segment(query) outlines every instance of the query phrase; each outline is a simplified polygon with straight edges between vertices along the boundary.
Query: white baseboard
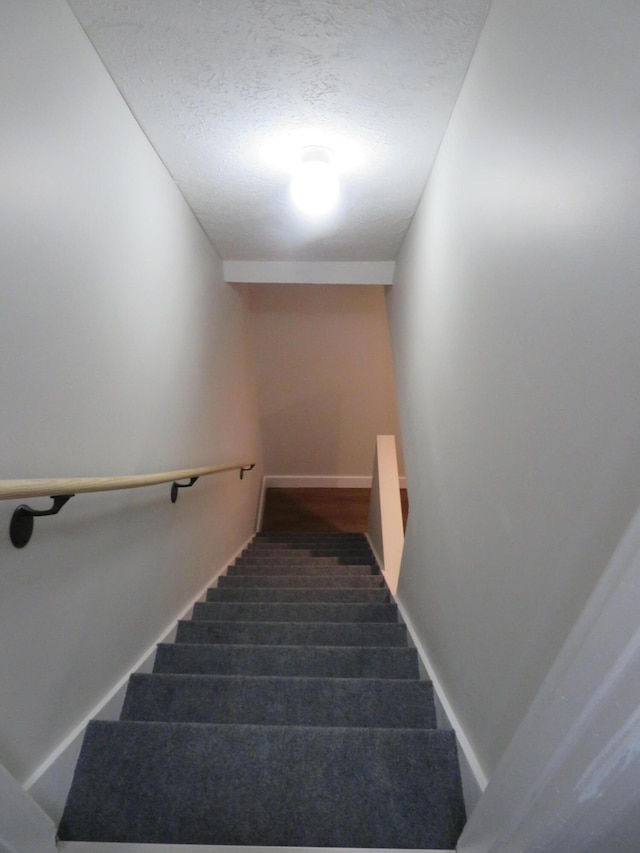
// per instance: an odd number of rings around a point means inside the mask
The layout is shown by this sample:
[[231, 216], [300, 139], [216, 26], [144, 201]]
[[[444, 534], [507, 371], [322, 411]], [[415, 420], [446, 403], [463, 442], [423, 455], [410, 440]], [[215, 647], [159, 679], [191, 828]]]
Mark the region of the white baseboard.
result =
[[90, 721], [94, 719], [107, 720], [117, 720], [120, 714], [130, 676], [135, 673], [147, 673], [152, 671], [155, 658], [156, 648], [159, 643], [173, 642], [176, 636], [178, 621], [189, 617], [196, 602], [204, 600], [207, 590], [235, 559], [241, 554], [253, 537], [249, 537], [223, 567], [217, 569], [207, 583], [191, 601], [187, 607], [182, 610], [143, 653], [129, 670], [114, 684], [92, 709], [71, 732], [49, 755], [26, 781], [23, 786], [38, 804], [57, 824], [61, 818], [80, 751], [85, 730]]
[[[265, 488], [371, 488], [372, 477], [363, 475], [346, 476], [340, 475], [266, 475], [264, 479]], [[400, 488], [406, 488], [406, 477], [400, 477]]]
[[416, 649], [420, 663], [433, 686], [438, 727], [442, 729], [451, 729], [455, 731], [458, 747], [458, 753], [466, 811], [468, 817], [472, 813], [478, 801], [488, 784], [488, 779], [454, 710], [443, 688], [437, 673], [424, 646], [421, 641], [413, 624], [401, 602], [395, 598], [399, 613], [407, 629], [411, 642]]

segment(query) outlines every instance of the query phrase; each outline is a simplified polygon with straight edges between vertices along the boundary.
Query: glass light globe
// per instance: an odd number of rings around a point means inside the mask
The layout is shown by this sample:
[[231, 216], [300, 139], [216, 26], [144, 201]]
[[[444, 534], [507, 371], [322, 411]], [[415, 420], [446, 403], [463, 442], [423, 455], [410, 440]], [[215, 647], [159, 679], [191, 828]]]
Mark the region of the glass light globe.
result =
[[339, 181], [331, 163], [331, 151], [325, 148], [315, 147], [304, 148], [301, 161], [294, 171], [291, 184], [291, 195], [294, 202], [299, 209], [308, 215], [315, 216], [326, 214], [336, 204], [339, 194]]

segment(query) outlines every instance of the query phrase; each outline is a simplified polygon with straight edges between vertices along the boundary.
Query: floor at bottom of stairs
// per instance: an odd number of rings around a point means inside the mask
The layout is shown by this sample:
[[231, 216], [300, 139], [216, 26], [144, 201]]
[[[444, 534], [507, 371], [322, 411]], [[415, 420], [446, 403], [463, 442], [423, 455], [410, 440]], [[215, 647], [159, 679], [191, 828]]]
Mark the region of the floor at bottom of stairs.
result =
[[404, 849], [400, 850], [387, 848], [352, 848], [288, 847], [230, 846], [174, 845], [91, 842], [68, 842], [58, 842], [57, 849], [62, 853], [243, 853], [281, 853], [338, 853], [455, 853], [455, 850], [439, 850], [422, 849], [415, 851]]
[[[263, 532], [291, 532], [296, 531], [308, 533], [355, 532], [366, 532], [368, 528], [370, 488], [278, 488], [266, 489], [262, 528]], [[404, 528], [406, 528], [409, 509], [407, 490], [401, 489], [400, 494]]]

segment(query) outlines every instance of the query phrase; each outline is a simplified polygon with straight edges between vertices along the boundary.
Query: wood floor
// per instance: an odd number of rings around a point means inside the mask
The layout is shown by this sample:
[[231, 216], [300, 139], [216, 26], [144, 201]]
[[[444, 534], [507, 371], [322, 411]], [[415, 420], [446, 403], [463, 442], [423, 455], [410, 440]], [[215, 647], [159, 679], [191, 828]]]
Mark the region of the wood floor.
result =
[[[368, 523], [370, 492], [369, 488], [357, 489], [331, 488], [271, 488], [266, 491], [265, 504], [262, 527], [262, 531], [339, 532], [366, 532]], [[405, 528], [408, 514], [408, 500], [406, 490], [401, 490], [401, 501]]]

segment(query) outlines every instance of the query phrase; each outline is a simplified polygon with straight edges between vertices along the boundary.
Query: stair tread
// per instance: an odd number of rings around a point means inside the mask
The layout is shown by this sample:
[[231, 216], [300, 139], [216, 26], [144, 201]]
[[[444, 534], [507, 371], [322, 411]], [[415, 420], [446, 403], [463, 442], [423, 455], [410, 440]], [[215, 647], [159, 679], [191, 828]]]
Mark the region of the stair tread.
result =
[[375, 565], [375, 560], [372, 554], [363, 552], [351, 553], [351, 552], [332, 555], [315, 554], [311, 555], [296, 552], [278, 553], [249, 551], [238, 557], [233, 563], [237, 564], [262, 563], [302, 564], [306, 563], [324, 565], [358, 565], [362, 564]]
[[392, 646], [317, 646], [211, 644], [170, 643], [158, 646], [153, 672], [191, 672], [195, 673], [248, 674], [257, 673], [272, 675], [312, 675], [337, 677], [359, 675], [363, 677], [388, 678], [417, 678], [419, 674], [416, 651], [407, 647]]
[[398, 622], [397, 605], [390, 603], [335, 603], [297, 602], [293, 603], [273, 602], [222, 602], [207, 601], [195, 603], [192, 619], [196, 621], [239, 621], [312, 622], [336, 622], [340, 623], [351, 622]]
[[221, 602], [242, 601], [256, 603], [266, 602], [279, 603], [310, 602], [329, 603], [389, 603], [389, 593], [383, 588], [334, 588], [328, 587], [306, 588], [223, 587], [208, 589], [206, 597], [208, 602]]
[[240, 564], [236, 563], [228, 568], [227, 575], [267, 575], [271, 574], [280, 575], [286, 574], [299, 575], [334, 575], [339, 577], [351, 575], [373, 575], [378, 573], [377, 567], [366, 564], [346, 564], [342, 565], [328, 564], [288, 563], [290, 564], [275, 563], [271, 564], [257, 563]]
[[148, 720], [238, 724], [415, 728], [435, 728], [435, 710], [431, 683], [421, 681], [362, 678], [305, 677], [172, 674], [138, 674], [131, 677], [121, 715], [122, 720]]
[[367, 541], [355, 540], [348, 542], [344, 542], [340, 540], [336, 540], [324, 542], [314, 542], [309, 540], [297, 542], [287, 542], [267, 541], [259, 539], [255, 539], [243, 550], [248, 551], [257, 551], [274, 549], [284, 551], [316, 551], [320, 550], [333, 551], [371, 551], [371, 547]]
[[358, 548], [308, 547], [302, 548], [278, 547], [270, 544], [261, 546], [252, 546], [244, 550], [237, 559], [248, 557], [280, 557], [286, 560], [293, 556], [306, 559], [331, 558], [338, 557], [343, 558], [351, 556], [359, 557], [365, 557], [371, 560], [376, 559], [370, 549], [364, 548]]
[[[185, 682], [209, 684], [246, 684], [253, 681], [258, 685], [267, 683], [280, 684], [284, 686], [291, 684], [298, 684], [302, 686], [312, 686], [316, 683], [339, 688], [354, 688], [367, 687], [376, 689], [381, 686], [381, 679], [370, 677], [329, 677], [307, 676], [239, 675], [228, 674], [224, 675], [190, 674], [184, 673], [133, 673], [129, 680], [135, 683], [155, 683], [163, 681], [180, 683], [183, 679]], [[429, 692], [432, 688], [431, 682], [417, 679], [410, 681], [403, 679], [389, 679], [384, 683], [385, 690], [404, 689], [419, 692]]]
[[[464, 820], [453, 733], [433, 730], [278, 726], [225, 726], [185, 723], [94, 722], [89, 725], [59, 832], [62, 840], [111, 841], [149, 843], [240, 844], [275, 846], [319, 846], [421, 848], [454, 847]], [[149, 796], [148, 779], [155, 778], [154, 797]]]
[[298, 541], [302, 539], [317, 539], [321, 540], [336, 539], [342, 541], [355, 540], [368, 542], [366, 535], [362, 532], [324, 531], [297, 531], [260, 531], [255, 534], [253, 541], [270, 540]]
[[320, 623], [304, 622], [300, 623], [254, 622], [218, 622], [203, 620], [199, 621], [179, 621], [176, 642], [224, 642], [296, 645], [387, 645], [407, 646], [406, 629], [400, 623]]
[[265, 556], [260, 553], [245, 557], [240, 557], [232, 563], [236, 566], [290, 566], [296, 569], [300, 566], [325, 566], [332, 568], [347, 566], [361, 566], [378, 567], [375, 561], [371, 556], [365, 555], [357, 556], [352, 554], [344, 557], [304, 557], [297, 555], [293, 557], [285, 557], [280, 554]]
[[218, 578], [218, 587], [225, 587], [229, 586], [240, 587], [260, 586], [267, 587], [285, 587], [314, 588], [320, 586], [324, 588], [331, 587], [336, 588], [349, 587], [384, 588], [384, 581], [381, 575], [356, 574], [358, 575], [340, 574], [327, 575], [323, 574], [313, 575], [305, 575], [278, 574], [262, 575], [239, 574], [235, 575], [223, 575]]

